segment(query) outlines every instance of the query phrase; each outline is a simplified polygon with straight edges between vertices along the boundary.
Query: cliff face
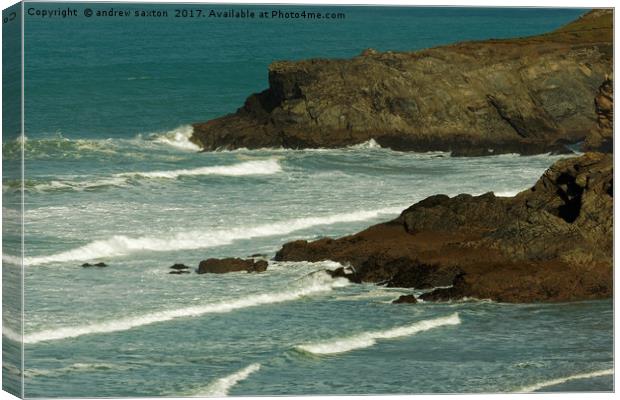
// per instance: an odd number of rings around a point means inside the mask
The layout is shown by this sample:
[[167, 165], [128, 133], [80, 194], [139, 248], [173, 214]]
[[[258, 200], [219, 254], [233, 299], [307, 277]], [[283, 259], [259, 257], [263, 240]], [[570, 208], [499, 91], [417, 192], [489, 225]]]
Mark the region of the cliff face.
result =
[[456, 155], [482, 155], [506, 152], [535, 153], [560, 149], [564, 143], [582, 140], [597, 124], [591, 100], [612, 70], [612, 10], [597, 10], [554, 32], [529, 38], [464, 43], [407, 53], [366, 51], [360, 56], [347, 60], [314, 59], [296, 62], [275, 62], [269, 68], [269, 89], [250, 96], [236, 113], [195, 125], [192, 140], [206, 150], [239, 148], [280, 147], [296, 148], [341, 147], [374, 139], [383, 146], [399, 150], [451, 150]]
[[277, 260], [300, 261], [332, 260], [352, 264], [355, 272], [348, 277], [353, 281], [384, 283], [388, 285], [421, 289], [450, 285], [449, 289], [437, 289], [422, 296], [424, 300], [442, 300], [472, 297], [510, 302], [549, 301], [562, 301], [611, 297], [613, 281], [612, 255], [613, 251], [613, 155], [600, 153], [588, 153], [580, 157], [557, 161], [531, 188], [511, 198], [495, 197], [492, 192], [479, 196], [461, 195], [451, 198], [444, 195], [433, 196], [413, 205], [393, 221], [373, 226], [360, 233], [338, 239], [321, 239], [313, 242], [297, 241], [285, 244], [276, 256]]

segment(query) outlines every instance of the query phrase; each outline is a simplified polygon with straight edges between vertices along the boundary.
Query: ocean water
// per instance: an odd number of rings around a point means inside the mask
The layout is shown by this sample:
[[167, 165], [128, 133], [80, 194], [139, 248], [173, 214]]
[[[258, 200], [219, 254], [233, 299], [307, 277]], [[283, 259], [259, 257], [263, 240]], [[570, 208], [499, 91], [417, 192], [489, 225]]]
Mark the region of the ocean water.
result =
[[[350, 57], [369, 47], [385, 50], [408, 50], [465, 40], [531, 35], [554, 29], [582, 14], [584, 10], [532, 9], [337, 8], [347, 14], [345, 21], [260, 21], [161, 19], [128, 21], [117, 18], [26, 19], [25, 249], [25, 396], [34, 397], [167, 396], [496, 392], [537, 391], [609, 391], [613, 389], [613, 313], [611, 300], [557, 304], [502, 304], [479, 299], [444, 304], [392, 305], [390, 301], [411, 290], [352, 284], [328, 277], [322, 270], [338, 266], [332, 262], [311, 263], [269, 262], [269, 270], [263, 274], [170, 275], [168, 266], [180, 262], [195, 268], [200, 260], [212, 257], [243, 257], [259, 253], [269, 260], [286, 241], [349, 234], [394, 217], [411, 204], [433, 194], [486, 193], [508, 196], [528, 188], [559, 156], [505, 155], [481, 158], [452, 158], [446, 153], [402, 153], [380, 148], [373, 141], [344, 149], [299, 151], [279, 149], [201, 153], [188, 141], [192, 123], [235, 111], [247, 95], [267, 87], [267, 66], [272, 60], [314, 57]], [[21, 141], [3, 141], [4, 199], [17, 195], [21, 183], [12, 166], [21, 155]], [[20, 336], [10, 309], [4, 313], [4, 373], [16, 372], [15, 350]], [[4, 223], [4, 277], [17, 277], [14, 225]], [[19, 218], [18, 210], [5, 200], [4, 220]], [[84, 262], [106, 262], [108, 268], [81, 268]], [[171, 12], [180, 6], [158, 6]]]

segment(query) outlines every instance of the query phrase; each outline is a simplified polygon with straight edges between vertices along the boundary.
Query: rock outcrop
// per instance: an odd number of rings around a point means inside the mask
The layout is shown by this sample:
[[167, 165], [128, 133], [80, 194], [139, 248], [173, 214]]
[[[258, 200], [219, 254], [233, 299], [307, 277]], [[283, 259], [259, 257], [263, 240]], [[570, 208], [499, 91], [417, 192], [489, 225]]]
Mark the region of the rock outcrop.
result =
[[219, 274], [224, 273], [244, 271], [251, 272], [263, 272], [267, 270], [268, 262], [264, 260], [258, 260], [258, 261], [251, 259], [230, 258], [220, 259], [211, 258], [200, 262], [197, 272], [198, 274], [211, 273]]
[[411, 206], [393, 221], [373, 226], [357, 234], [337, 239], [324, 238], [313, 242], [297, 241], [285, 244], [276, 255], [276, 260], [295, 261], [317, 261], [329, 259], [350, 265], [353, 273], [349, 275], [336, 270], [335, 275], [348, 277], [357, 282], [373, 282], [394, 286], [420, 289], [440, 287], [421, 296], [425, 300], [446, 300], [466, 297], [485, 298], [506, 302], [561, 301], [610, 297], [612, 293], [613, 211], [613, 155], [600, 153], [587, 153], [580, 157], [560, 160], [548, 169], [532, 188], [510, 198], [496, 196], [492, 193], [476, 196], [463, 194], [451, 198], [444, 195], [432, 196]]
[[[565, 150], [565, 144], [581, 141], [603, 121], [592, 113], [592, 99], [603, 81], [612, 73], [613, 10], [596, 10], [551, 33], [525, 38], [461, 43], [414, 52], [380, 52], [370, 49], [352, 59], [319, 59], [273, 62], [269, 68], [269, 88], [261, 93], [251, 95], [236, 113], [195, 125], [191, 140], [206, 150], [271, 147], [302, 148], [332, 148], [357, 144], [373, 139], [382, 146], [398, 150], [428, 151], [433, 150], [452, 151], [453, 155], [482, 155], [512, 152], [527, 154]], [[602, 116], [607, 112], [604, 96], [596, 102]], [[608, 94], [601, 89], [601, 97]]]
[[600, 87], [594, 102], [597, 119], [597, 127], [591, 130], [586, 138], [583, 148], [587, 151], [592, 151], [613, 152], [613, 79], [607, 78]]

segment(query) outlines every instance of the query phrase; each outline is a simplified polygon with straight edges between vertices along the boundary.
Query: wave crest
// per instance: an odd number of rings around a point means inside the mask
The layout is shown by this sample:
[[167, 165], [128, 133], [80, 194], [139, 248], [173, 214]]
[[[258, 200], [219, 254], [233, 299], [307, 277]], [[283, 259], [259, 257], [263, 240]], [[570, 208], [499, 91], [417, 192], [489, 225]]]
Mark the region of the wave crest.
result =
[[524, 387], [518, 390], [518, 392], [528, 393], [529, 392], [535, 392], [546, 387], [553, 386], [568, 382], [568, 381], [585, 379], [614, 374], [614, 369], [599, 370], [587, 373], [579, 374], [537, 383], [529, 386]]
[[194, 395], [200, 397], [204, 396], [223, 397], [227, 396], [231, 388], [241, 381], [245, 380], [252, 374], [260, 370], [261, 365], [258, 363], [254, 363], [234, 373], [219, 379], [209, 385], [206, 389], [197, 391]]
[[367, 332], [343, 338], [330, 340], [322, 342], [305, 344], [296, 346], [296, 350], [307, 353], [318, 355], [330, 355], [342, 353], [357, 349], [370, 347], [376, 344], [377, 339], [390, 339], [414, 335], [420, 332], [447, 325], [457, 325], [461, 323], [458, 313], [454, 313], [449, 316], [420, 321], [410, 325], [387, 330]]
[[198, 151], [202, 149], [190, 140], [190, 139], [193, 134], [193, 127], [190, 125], [183, 125], [172, 130], [162, 133], [155, 133], [150, 136], [152, 141], [170, 146], [181, 150]]
[[361, 221], [372, 219], [384, 214], [398, 214], [403, 208], [387, 208], [376, 210], [355, 212], [317, 217], [308, 217], [249, 227], [239, 227], [228, 229], [213, 230], [209, 232], [199, 231], [182, 232], [165, 237], [153, 237], [149, 236], [133, 238], [122, 235], [117, 235], [107, 239], [97, 240], [78, 248], [68, 251], [45, 256], [26, 257], [23, 262], [26, 266], [58, 262], [79, 261], [84, 261], [108, 257], [118, 257], [141, 251], [152, 251], [156, 252], [210, 248], [231, 244], [235, 241], [263, 237], [278, 236], [321, 225], [329, 225], [337, 223]]
[[228, 300], [191, 307], [156, 312], [130, 317], [76, 326], [71, 326], [49, 329], [24, 335], [23, 342], [28, 344], [73, 338], [85, 335], [124, 331], [143, 326], [183, 318], [195, 317], [207, 314], [216, 314], [227, 313], [241, 309], [296, 300], [306, 296], [327, 292], [337, 288], [349, 285], [348, 279], [340, 278], [335, 279], [323, 271], [318, 271], [285, 286], [293, 288], [285, 291], [266, 293], [251, 295], [232, 300]]

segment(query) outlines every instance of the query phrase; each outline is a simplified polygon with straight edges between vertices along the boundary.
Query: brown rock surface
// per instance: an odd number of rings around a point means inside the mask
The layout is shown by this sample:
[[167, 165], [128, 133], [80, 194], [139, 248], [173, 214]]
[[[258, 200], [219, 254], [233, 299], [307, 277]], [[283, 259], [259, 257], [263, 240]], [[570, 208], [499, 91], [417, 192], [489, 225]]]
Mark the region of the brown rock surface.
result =
[[299, 261], [332, 260], [352, 265], [354, 272], [351, 281], [384, 283], [390, 286], [409, 287], [417, 289], [450, 286], [421, 295], [423, 300], [443, 300], [467, 297], [486, 298], [504, 302], [560, 301], [609, 297], [612, 293], [613, 209], [613, 155], [600, 153], [588, 153], [580, 157], [561, 160], [549, 168], [533, 187], [511, 198], [495, 197], [492, 192], [479, 196], [461, 195], [451, 198], [441, 195], [430, 197], [410, 207], [394, 220], [373, 226], [359, 233], [338, 239], [321, 239], [313, 242], [297, 241], [285, 244], [276, 255], [276, 260]]
[[[237, 112], [207, 122], [194, 124], [193, 142], [208, 150], [245, 147], [330, 148], [346, 146], [374, 139], [382, 146], [400, 150], [428, 151], [435, 150], [452, 151], [454, 155], [481, 155], [514, 152], [525, 154], [565, 150], [564, 144], [583, 140], [587, 133], [597, 127], [597, 120], [592, 112], [592, 99], [601, 84], [612, 71], [612, 10], [595, 10], [562, 28], [547, 34], [526, 38], [462, 43], [413, 52], [379, 52], [369, 49], [357, 57], [345, 60], [314, 59], [294, 62], [282, 61], [272, 63], [269, 68], [269, 88], [261, 93], [251, 95]], [[598, 103], [601, 110], [605, 108], [604, 98]]]
[[201, 274], [208, 273], [217, 273], [217, 274], [241, 271], [254, 272], [265, 272], [268, 266], [267, 261], [261, 260], [256, 261], [251, 259], [246, 260], [237, 258], [231, 258], [219, 259], [211, 258], [200, 262], [197, 273]]
[[413, 304], [417, 303], [417, 300], [415, 296], [413, 295], [401, 295], [400, 297], [392, 302], [392, 304]]
[[592, 151], [613, 152], [613, 79], [606, 79], [599, 88], [598, 94], [595, 98], [594, 102], [597, 119], [597, 127], [591, 130], [586, 138], [583, 148], [587, 151]]

